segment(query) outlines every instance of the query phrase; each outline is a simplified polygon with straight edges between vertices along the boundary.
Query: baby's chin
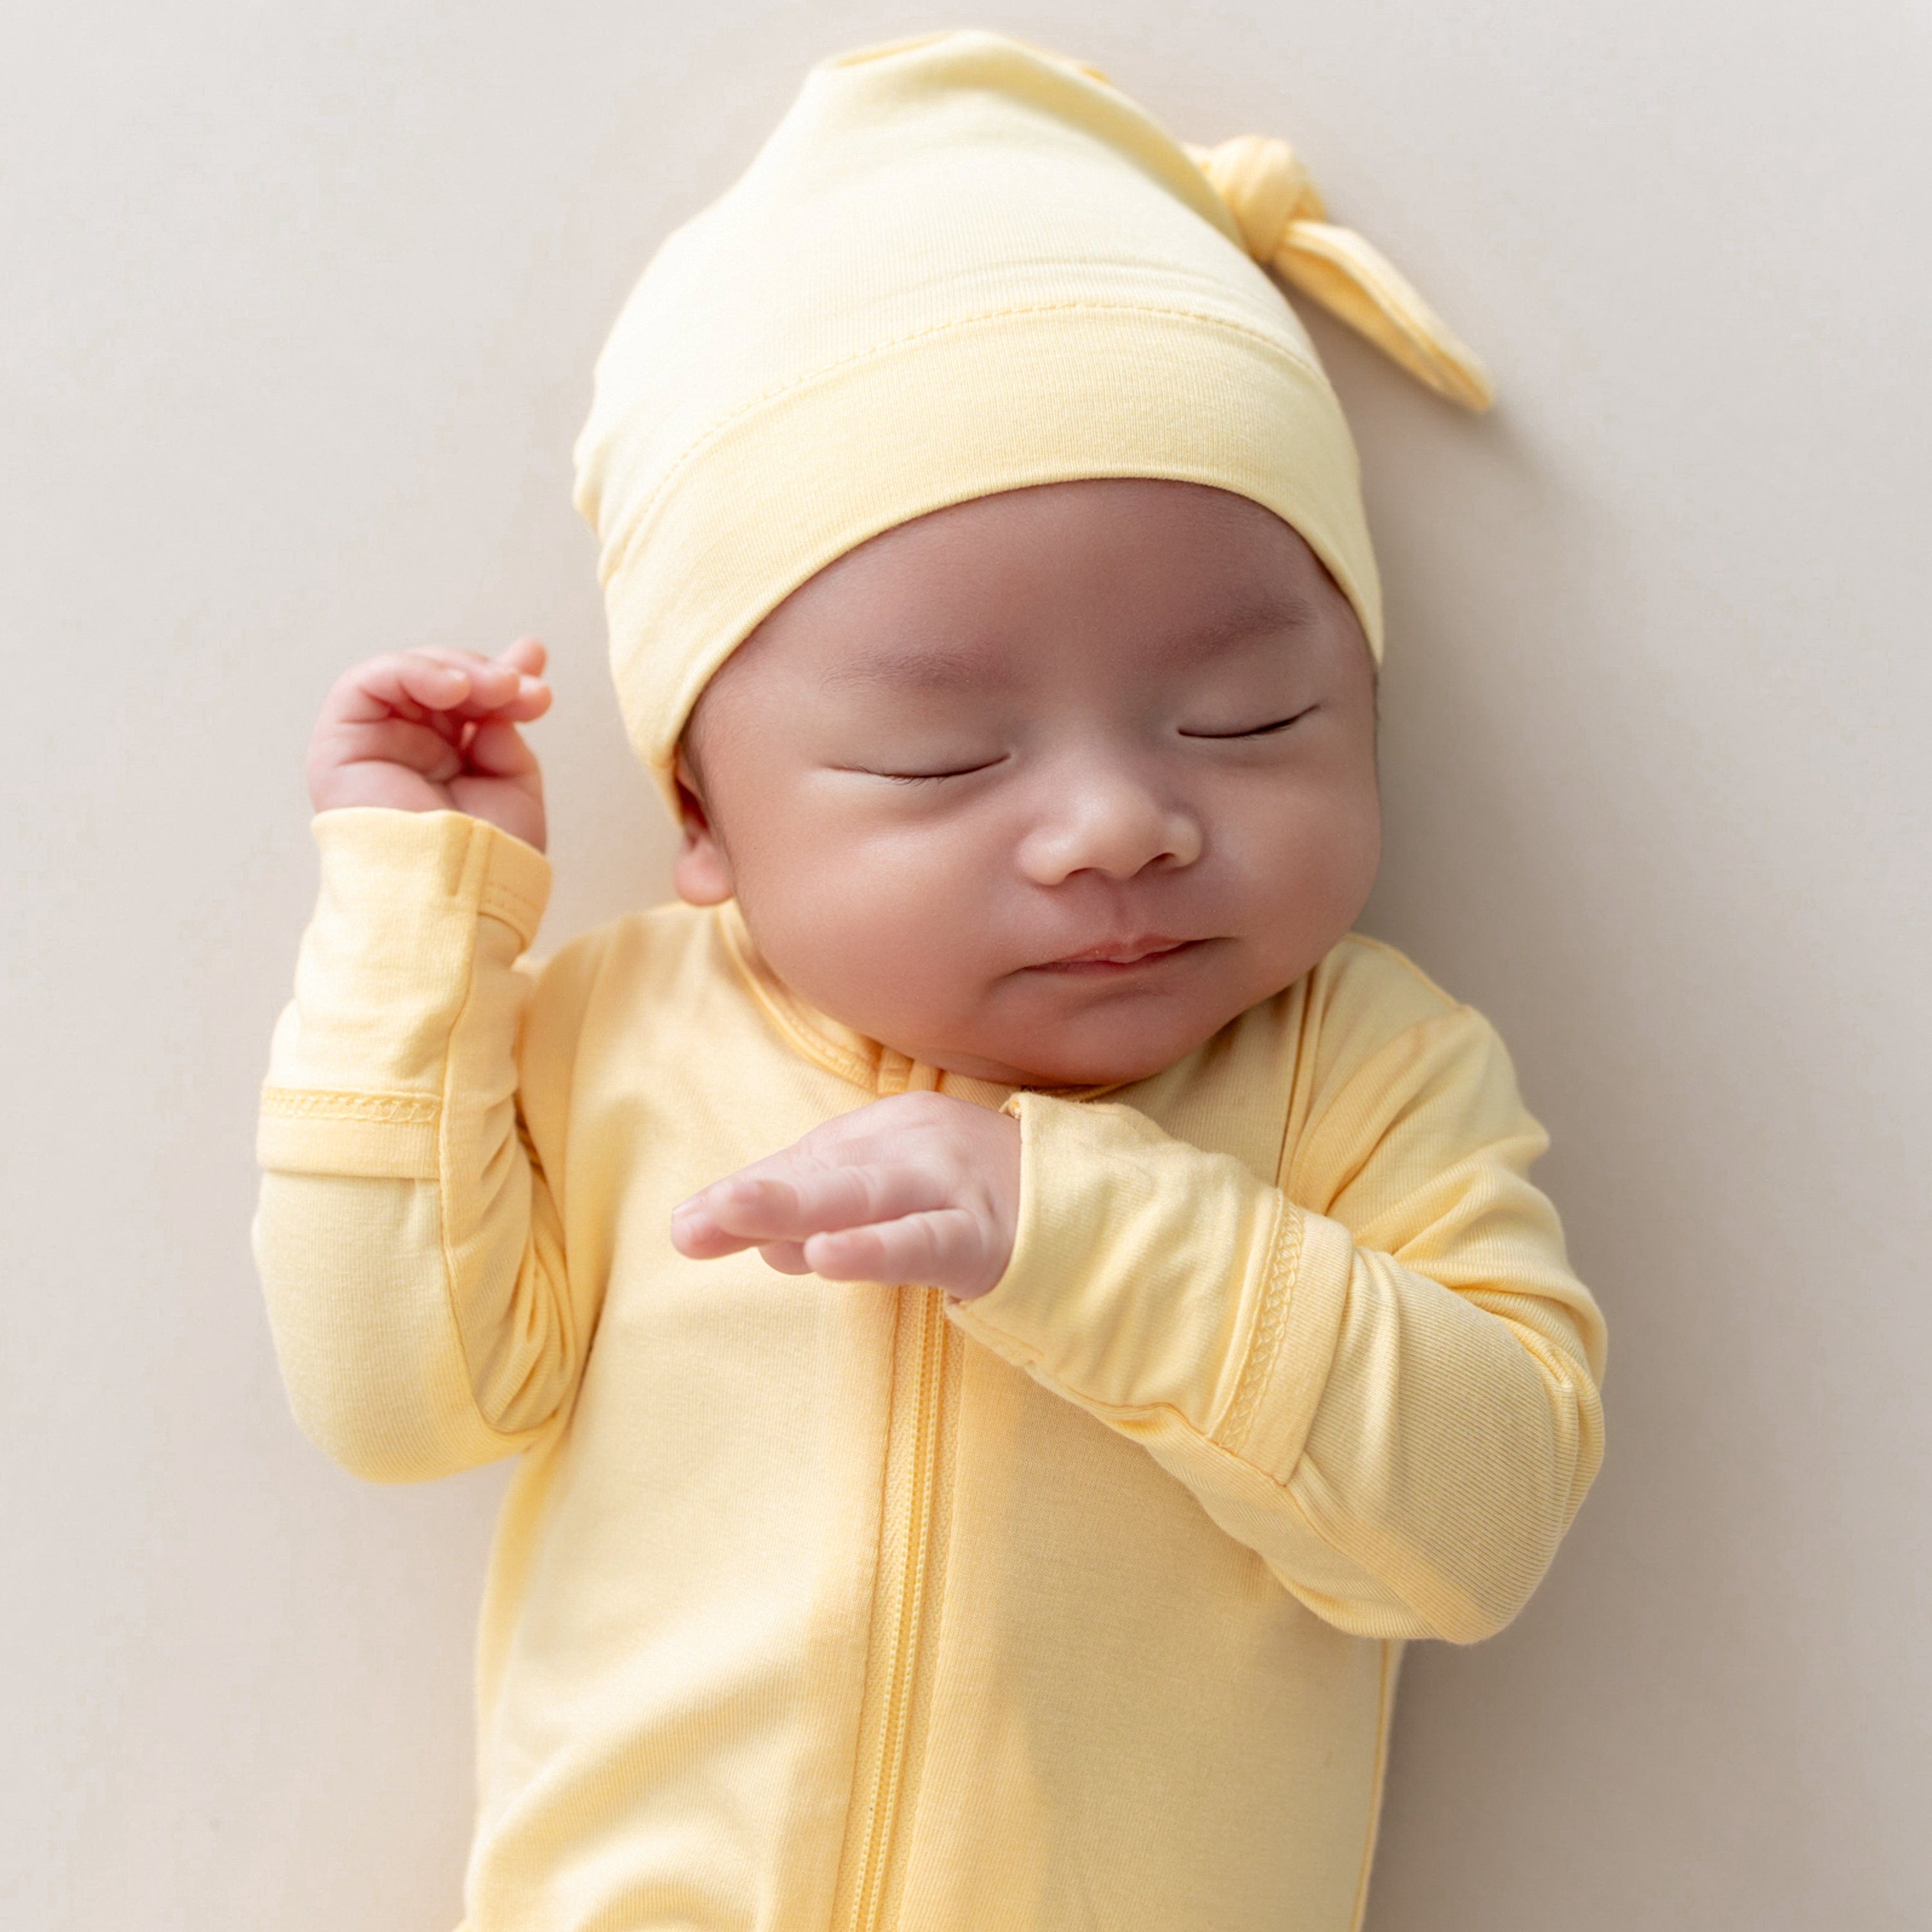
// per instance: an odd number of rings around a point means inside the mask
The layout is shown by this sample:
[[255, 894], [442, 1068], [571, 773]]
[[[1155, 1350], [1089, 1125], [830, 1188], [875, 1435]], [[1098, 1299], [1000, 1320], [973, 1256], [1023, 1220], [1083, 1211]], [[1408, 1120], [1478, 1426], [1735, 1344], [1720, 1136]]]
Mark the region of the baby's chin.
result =
[[907, 974], [892, 983], [844, 977], [839, 984], [789, 982], [826, 1013], [916, 1062], [957, 1075], [1009, 1086], [1076, 1090], [1129, 1085], [1167, 1070], [1201, 1048], [1249, 1007], [1276, 994], [1306, 969], [1306, 946], [1252, 944], [1228, 938], [1202, 943], [1198, 952], [1110, 980], [1007, 973], [981, 986], [968, 975], [950, 974], [931, 984]]
[[1276, 994], [1296, 976], [1282, 976], [1283, 960], [1259, 958], [1232, 947], [1205, 970], [1166, 986], [1120, 986], [1069, 998], [1058, 987], [1048, 998], [1030, 987], [1015, 998], [1000, 998], [997, 992], [976, 1011], [954, 1010], [948, 1022], [924, 1027], [903, 1006], [878, 1030], [849, 1022], [916, 1060], [959, 1075], [1016, 1087], [1078, 1089], [1129, 1085], [1171, 1069], [1210, 1040], [1247, 1008]]
[[1165, 1071], [1213, 1037], [1227, 1022], [1219, 1020], [1156, 1028], [1122, 1028], [1118, 1037], [1110, 1037], [1106, 1029], [1093, 1030], [1089, 1036], [1047, 1039], [1034, 1035], [994, 1033], [930, 1047], [923, 1053], [909, 1055], [955, 1073], [1016, 1087], [1078, 1089], [1129, 1084]]

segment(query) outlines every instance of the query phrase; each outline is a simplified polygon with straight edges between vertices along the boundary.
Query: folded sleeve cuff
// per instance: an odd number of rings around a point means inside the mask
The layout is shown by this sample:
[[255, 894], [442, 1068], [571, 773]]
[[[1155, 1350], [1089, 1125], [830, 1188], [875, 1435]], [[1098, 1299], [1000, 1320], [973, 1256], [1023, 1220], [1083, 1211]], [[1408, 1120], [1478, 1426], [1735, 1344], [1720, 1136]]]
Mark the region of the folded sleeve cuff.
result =
[[505, 975], [534, 938], [548, 898], [552, 872], [544, 854], [489, 823], [464, 813], [356, 806], [319, 813], [311, 824], [321, 856], [321, 891], [298, 959], [295, 996], [278, 1020], [260, 1105], [256, 1152], [261, 1166], [284, 1171], [431, 1178], [436, 1175], [450, 1036], [469, 1009], [514, 1019], [515, 1000], [474, 999], [477, 974]]
[[1286, 1484], [1299, 1461], [1333, 1369], [1354, 1260], [1353, 1238], [1342, 1224], [1298, 1207], [1283, 1198], [1282, 1252], [1249, 1346], [1235, 1403], [1216, 1435], [1221, 1446]]
[[1006, 1105], [1022, 1127], [1022, 1186], [1015, 1247], [1006, 1270], [985, 1296], [948, 1305], [954, 1323], [1004, 1358], [1118, 1426], [1161, 1412], [1179, 1416], [1196, 1434], [1283, 1481], [1302, 1451], [1334, 1358], [1354, 1249], [1346, 1228], [1298, 1208], [1236, 1160], [1170, 1137], [1131, 1107], [1020, 1092]]

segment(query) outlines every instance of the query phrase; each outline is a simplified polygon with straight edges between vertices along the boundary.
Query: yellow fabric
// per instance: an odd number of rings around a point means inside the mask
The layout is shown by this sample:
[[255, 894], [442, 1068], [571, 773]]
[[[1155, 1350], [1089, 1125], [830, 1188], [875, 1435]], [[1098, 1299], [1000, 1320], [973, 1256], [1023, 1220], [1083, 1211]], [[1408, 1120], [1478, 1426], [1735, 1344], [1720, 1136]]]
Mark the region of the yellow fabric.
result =
[[675, 808], [670, 768], [680, 732], [706, 681], [766, 613], [826, 564], [885, 529], [953, 502], [1033, 484], [1112, 475], [1168, 478], [1216, 485], [1262, 502], [1300, 532], [1349, 596], [1378, 661], [1384, 646], [1381, 597], [1350, 433], [1306, 331], [1263, 264], [1289, 278], [1443, 393], [1478, 407], [1490, 394], [1480, 364], [1363, 238], [1331, 224], [1287, 144], [1246, 136], [1208, 150], [1180, 143], [1097, 70], [992, 32], [960, 30], [871, 46], [821, 62], [741, 179], [664, 242], [631, 294], [597, 362], [592, 408], [576, 444], [575, 502], [598, 536], [614, 672], [630, 739]]
[[[698, 1925], [764, 1932], [1056, 1932], [1091, 1925], [1343, 1932], [1360, 1920], [1400, 1648], [1411, 1638], [1480, 1639], [1509, 1620], [1538, 1582], [1598, 1466], [1604, 1330], [1528, 1167], [1544, 1146], [1494, 1030], [1389, 947], [1358, 935], [1170, 1070], [1090, 1098], [1008, 1089], [917, 1066], [800, 1005], [759, 962], [735, 910], [659, 907], [526, 959], [550, 884], [541, 854], [465, 814], [352, 808], [317, 816], [323, 882], [262, 1094], [255, 1247], [286, 1384], [302, 1426], [349, 1470], [381, 1481], [418, 1480], [517, 1454], [488, 1571], [478, 1655], [479, 1816], [467, 1880], [466, 1932]], [[1020, 1226], [1010, 1269], [986, 1297], [778, 1276], [752, 1255], [700, 1264], [670, 1246], [673, 1203], [836, 1113], [914, 1086], [1012, 1110], [1023, 1136]]]
[[1354, 232], [1328, 222], [1323, 200], [1288, 142], [1246, 134], [1208, 148], [1183, 144], [1231, 209], [1248, 253], [1315, 298], [1438, 392], [1472, 410], [1486, 410], [1493, 400], [1493, 386], [1478, 357], [1460, 341], [1379, 251]]

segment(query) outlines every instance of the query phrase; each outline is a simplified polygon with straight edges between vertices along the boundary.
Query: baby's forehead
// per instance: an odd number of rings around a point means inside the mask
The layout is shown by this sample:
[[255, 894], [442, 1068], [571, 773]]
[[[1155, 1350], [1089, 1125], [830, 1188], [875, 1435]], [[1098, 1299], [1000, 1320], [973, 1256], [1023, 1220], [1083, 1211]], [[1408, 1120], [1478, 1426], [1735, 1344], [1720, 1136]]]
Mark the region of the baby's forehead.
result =
[[1198, 671], [1252, 644], [1289, 638], [1309, 626], [1316, 614], [1306, 601], [1291, 596], [1235, 598], [1170, 626], [1138, 614], [1132, 622], [1098, 622], [1071, 632], [1010, 602], [983, 613], [970, 626], [908, 629], [884, 637], [840, 627], [830, 634], [836, 645], [818, 680], [827, 691], [969, 695], [993, 686], [1021, 683], [1055, 657], [1121, 672], [1170, 666], [1178, 673]]
[[835, 647], [842, 677], [876, 680], [881, 661], [899, 662], [908, 681], [953, 681], [1015, 642], [1072, 634], [1100, 651], [1116, 643], [1204, 652], [1259, 629], [1305, 626], [1344, 598], [1306, 542], [1266, 507], [1216, 488], [1153, 478], [1084, 478], [968, 500], [886, 529], [811, 574], [765, 616], [748, 643], [807, 636]]
[[967, 615], [914, 614], [899, 623], [879, 623], [876, 610], [842, 623], [836, 604], [820, 604], [810, 618], [764, 631], [723, 666], [693, 715], [694, 730], [713, 709], [730, 712], [736, 733], [784, 732], [795, 724], [841, 722], [944, 721], [1017, 712], [1040, 719], [1168, 708], [1213, 693], [1268, 691], [1300, 672], [1334, 664], [1340, 647], [1353, 649], [1372, 673], [1366, 642], [1345, 606], [1340, 617], [1354, 641], [1349, 646], [1331, 613], [1292, 592], [1275, 596], [1234, 596], [1172, 622], [1130, 610], [1074, 622], [1009, 597], [986, 602]]

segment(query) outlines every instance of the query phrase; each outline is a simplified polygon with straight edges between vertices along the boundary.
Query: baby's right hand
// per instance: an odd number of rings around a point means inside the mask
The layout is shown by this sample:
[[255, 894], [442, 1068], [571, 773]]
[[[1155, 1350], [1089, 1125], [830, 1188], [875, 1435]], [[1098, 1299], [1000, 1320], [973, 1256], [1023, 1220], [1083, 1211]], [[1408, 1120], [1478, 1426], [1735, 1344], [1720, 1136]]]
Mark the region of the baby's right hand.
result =
[[540, 850], [545, 845], [545, 820], [539, 764], [515, 728], [547, 711], [553, 694], [541, 676], [547, 652], [541, 640], [526, 636], [491, 661], [474, 652], [424, 647], [380, 656], [354, 666], [338, 680], [326, 701], [308, 751], [310, 796], [316, 812], [362, 805], [420, 812], [452, 809], [485, 819]]

